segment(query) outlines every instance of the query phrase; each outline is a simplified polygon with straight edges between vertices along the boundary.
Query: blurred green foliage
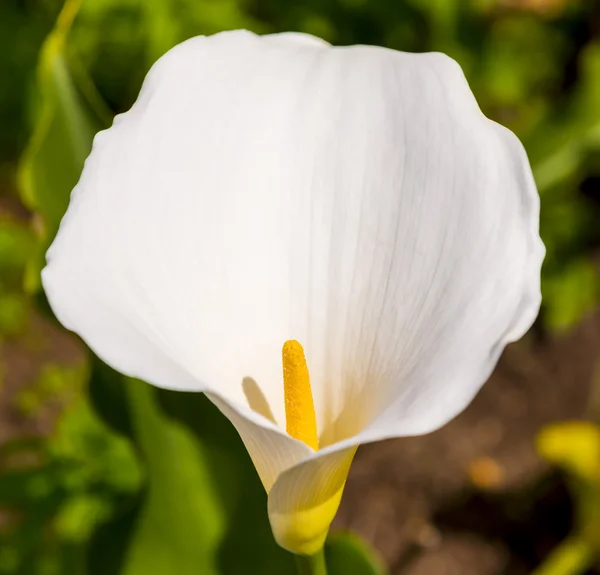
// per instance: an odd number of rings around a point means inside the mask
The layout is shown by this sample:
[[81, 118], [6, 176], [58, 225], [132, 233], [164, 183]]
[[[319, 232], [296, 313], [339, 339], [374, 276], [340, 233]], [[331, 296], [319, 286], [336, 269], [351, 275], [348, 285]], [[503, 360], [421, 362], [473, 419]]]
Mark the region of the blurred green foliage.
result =
[[27, 269], [26, 282], [29, 291], [37, 290], [45, 252], [56, 232], [61, 219], [68, 205], [70, 192], [77, 182], [85, 159], [89, 153], [95, 133], [108, 125], [109, 113], [104, 108], [91, 85], [83, 76], [83, 71], [78, 86], [67, 60], [66, 45], [68, 34], [79, 8], [79, 2], [68, 2], [58, 18], [56, 26], [45, 40], [40, 52], [37, 77], [37, 98], [33, 113], [34, 131], [22, 158], [19, 173], [19, 184], [22, 200], [29, 209], [40, 216], [38, 223], [38, 234], [40, 238], [35, 255]]
[[[185, 575], [218, 573], [241, 575], [248, 572], [248, 566], [265, 575], [293, 572], [293, 558], [274, 543], [266, 513], [266, 495], [249, 457], [236, 431], [212, 404], [202, 394], [169, 392], [152, 388], [143, 382], [129, 380], [95, 359], [89, 393], [99, 414], [116, 430], [128, 437], [139, 453], [147, 474], [146, 488], [137, 503], [137, 510], [125, 517], [116, 515], [91, 542], [89, 550], [89, 575], [112, 573], [155, 575], [174, 573]], [[125, 534], [128, 541], [127, 550], [118, 550]], [[120, 413], [114, 406], [126, 407]]]
[[375, 557], [369, 547], [360, 539], [351, 533], [346, 533], [342, 532], [329, 536], [325, 548], [326, 563], [330, 572], [342, 574], [346, 573], [354, 575], [383, 575], [386, 571], [383, 565], [379, 559]]
[[33, 256], [37, 248], [34, 235], [27, 222], [20, 222], [9, 214], [0, 213], [0, 342], [3, 337], [18, 334], [28, 315], [29, 303], [22, 289], [22, 271]]
[[600, 427], [590, 422], [568, 421], [549, 425], [538, 434], [537, 445], [540, 455], [561, 469], [566, 476], [576, 504], [575, 524], [572, 533], [561, 545], [556, 548], [545, 563], [533, 575], [577, 575], [584, 572], [593, 565], [600, 565]]
[[93, 412], [83, 393], [78, 395], [77, 400], [63, 413], [53, 434], [46, 438], [17, 439], [4, 444], [0, 449], [0, 515], [3, 519], [0, 534], [0, 574], [69, 574], [84, 573], [85, 545], [93, 530], [111, 517], [130, 498], [139, 490], [142, 480], [142, 469], [129, 442], [109, 430]]
[[[336, 44], [368, 43], [409, 51], [442, 50], [459, 60], [484, 112], [517, 133], [527, 147], [542, 199], [541, 231], [548, 253], [543, 272], [544, 307], [539, 326], [541, 330], [568, 329], [600, 300], [600, 283], [593, 257], [600, 241], [600, 14], [597, 2], [578, 0], [297, 0], [68, 0], [63, 9], [62, 0], [2, 0], [0, 10], [0, 78], [0, 155], [0, 338], [17, 337], [26, 330], [30, 315], [48, 311], [39, 293], [39, 275], [45, 250], [55, 233], [96, 131], [131, 105], [152, 62], [173, 45], [191, 36], [244, 27], [261, 33], [292, 30], [314, 33]], [[15, 398], [23, 414], [33, 413], [52, 396], [70, 391], [72, 398], [49, 437], [8, 442], [0, 454], [0, 575], [122, 575], [292, 573], [292, 557], [274, 544], [266, 516], [266, 497], [242, 443], [233, 428], [202, 395], [162, 392], [123, 377], [92, 357], [84, 367], [51, 365], [41, 370], [38, 382]], [[349, 535], [331, 537], [325, 550], [331, 573], [384, 573], [366, 546]], [[567, 545], [563, 559], [570, 560], [580, 547]]]

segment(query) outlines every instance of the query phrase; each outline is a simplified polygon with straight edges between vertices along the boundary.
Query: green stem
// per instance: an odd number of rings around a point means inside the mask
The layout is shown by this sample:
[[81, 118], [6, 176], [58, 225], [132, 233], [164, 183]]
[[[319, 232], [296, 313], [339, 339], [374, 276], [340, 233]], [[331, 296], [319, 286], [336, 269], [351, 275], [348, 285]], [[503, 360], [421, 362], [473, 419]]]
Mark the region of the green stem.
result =
[[586, 571], [593, 562], [594, 556], [592, 549], [586, 542], [578, 538], [574, 537], [567, 539], [556, 548], [541, 565], [531, 575], [578, 575]]
[[300, 575], [327, 575], [327, 568], [326, 566], [324, 550], [323, 549], [314, 555], [309, 556], [305, 555], [295, 555], [298, 573]]

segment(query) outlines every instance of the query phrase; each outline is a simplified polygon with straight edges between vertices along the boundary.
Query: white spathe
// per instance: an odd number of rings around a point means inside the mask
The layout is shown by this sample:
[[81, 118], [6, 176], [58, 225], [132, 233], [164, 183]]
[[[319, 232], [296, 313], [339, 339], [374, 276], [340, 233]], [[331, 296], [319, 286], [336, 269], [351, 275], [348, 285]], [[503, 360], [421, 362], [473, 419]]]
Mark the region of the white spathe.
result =
[[[335, 490], [357, 444], [389, 437], [422, 434], [438, 428], [465, 408], [491, 372], [505, 344], [521, 337], [535, 319], [540, 303], [540, 267], [545, 251], [538, 235], [539, 201], [525, 152], [514, 134], [483, 116], [457, 63], [440, 53], [410, 54], [369, 46], [336, 47], [302, 34], [257, 36], [244, 30], [190, 39], [163, 56], [148, 74], [137, 103], [97, 137], [43, 271], [43, 284], [59, 321], [82, 337], [103, 360], [120, 371], [165, 388], [204, 391], [237, 427], [270, 494], [269, 510], [276, 537], [285, 547], [295, 547], [278, 534], [277, 517], [318, 504], [319, 493]], [[285, 433], [281, 347], [290, 338], [304, 345], [310, 373], [322, 449], [317, 453]]]

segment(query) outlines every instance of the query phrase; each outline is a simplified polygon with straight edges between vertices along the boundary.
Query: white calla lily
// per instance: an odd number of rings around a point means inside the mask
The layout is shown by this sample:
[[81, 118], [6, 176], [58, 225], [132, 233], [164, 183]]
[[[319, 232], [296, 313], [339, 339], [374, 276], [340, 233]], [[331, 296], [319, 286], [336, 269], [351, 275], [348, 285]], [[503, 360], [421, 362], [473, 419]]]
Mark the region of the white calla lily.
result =
[[[457, 63], [440, 53], [410, 54], [369, 46], [336, 47], [301, 33], [264, 36], [238, 31], [194, 38], [174, 48], [154, 65], [134, 106], [98, 136], [48, 257], [42, 280], [56, 316], [114, 368], [163, 388], [204, 391], [238, 429], [269, 495], [269, 516], [277, 542], [296, 553], [310, 554], [320, 549], [338, 505], [352, 457], [358, 444], [390, 437], [422, 434], [437, 429], [465, 408], [490, 374], [505, 344], [521, 337], [535, 319], [540, 303], [540, 270], [544, 249], [538, 235], [539, 201], [525, 152], [514, 134], [483, 116]], [[282, 343], [295, 338], [305, 347], [320, 445], [317, 451], [287, 433], [281, 358]]]

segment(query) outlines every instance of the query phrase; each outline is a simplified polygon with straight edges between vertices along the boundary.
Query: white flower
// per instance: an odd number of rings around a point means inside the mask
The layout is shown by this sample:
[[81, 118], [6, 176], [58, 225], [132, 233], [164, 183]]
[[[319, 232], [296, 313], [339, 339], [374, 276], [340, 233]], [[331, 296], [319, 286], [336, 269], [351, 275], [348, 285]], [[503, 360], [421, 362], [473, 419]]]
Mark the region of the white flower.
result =
[[[539, 275], [544, 249], [538, 235], [539, 200], [525, 153], [515, 135], [482, 115], [456, 62], [439, 53], [409, 54], [371, 46], [334, 47], [301, 33], [264, 36], [238, 31], [191, 39], [168, 52], [150, 71], [135, 105], [97, 138], [49, 256], [42, 280], [58, 320], [80, 335], [101, 358], [118, 370], [164, 388], [204, 391], [238, 429], [269, 495], [269, 516], [277, 542], [296, 553], [312, 553], [321, 546], [337, 507], [356, 445], [386, 438], [422, 434], [437, 429], [465, 408], [490, 374], [505, 344], [521, 337], [536, 317], [540, 301]], [[311, 379], [319, 443], [318, 452], [286, 432], [281, 350], [284, 342], [294, 338], [304, 346]]]

